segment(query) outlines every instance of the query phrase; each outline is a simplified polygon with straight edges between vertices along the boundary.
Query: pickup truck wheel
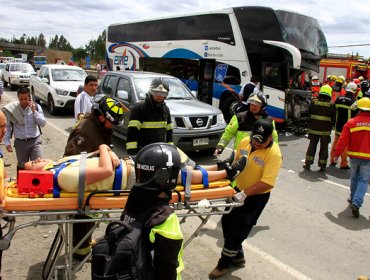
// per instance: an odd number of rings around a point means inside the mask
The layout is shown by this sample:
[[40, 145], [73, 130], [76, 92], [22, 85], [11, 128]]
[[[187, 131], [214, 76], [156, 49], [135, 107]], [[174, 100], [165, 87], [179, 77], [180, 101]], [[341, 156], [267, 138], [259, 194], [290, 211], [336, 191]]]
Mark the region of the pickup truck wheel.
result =
[[53, 97], [49, 95], [48, 98], [47, 103], [47, 107], [49, 111], [52, 115], [55, 115], [56, 114], [56, 110], [53, 98], [51, 98]]
[[8, 83], [10, 90], [14, 90], [15, 89], [15, 85], [14, 85], [10, 82], [10, 78]]
[[8, 83], [4, 80], [6, 79], [2, 78], [3, 82], [3, 86], [6, 87], [8, 86]]

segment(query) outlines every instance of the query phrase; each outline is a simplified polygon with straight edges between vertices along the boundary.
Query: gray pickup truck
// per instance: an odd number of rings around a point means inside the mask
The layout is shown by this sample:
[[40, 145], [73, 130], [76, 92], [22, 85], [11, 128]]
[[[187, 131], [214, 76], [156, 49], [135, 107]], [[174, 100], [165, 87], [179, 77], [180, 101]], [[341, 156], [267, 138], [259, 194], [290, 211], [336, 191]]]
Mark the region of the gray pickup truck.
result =
[[[149, 85], [154, 78], [161, 77], [169, 83], [170, 88], [170, 92], [165, 101], [170, 110], [172, 121], [174, 128], [174, 144], [186, 152], [203, 151], [212, 154], [226, 126], [222, 112], [218, 109], [210, 105], [197, 100], [186, 86], [177, 78], [167, 75], [148, 72], [132, 71], [113, 71], [105, 74], [100, 83], [98, 91], [98, 96], [102, 94], [118, 98], [127, 108], [132, 108], [135, 104], [144, 100], [145, 96], [149, 89]], [[127, 129], [129, 114], [126, 114], [124, 124], [119, 126], [114, 127], [115, 135], [125, 139], [127, 134]]]

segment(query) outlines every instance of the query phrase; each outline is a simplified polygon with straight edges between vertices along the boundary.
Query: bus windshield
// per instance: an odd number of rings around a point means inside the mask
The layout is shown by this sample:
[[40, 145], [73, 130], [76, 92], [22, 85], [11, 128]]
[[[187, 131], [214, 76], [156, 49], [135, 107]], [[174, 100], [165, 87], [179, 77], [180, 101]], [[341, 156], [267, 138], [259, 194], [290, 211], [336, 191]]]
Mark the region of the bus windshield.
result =
[[328, 51], [327, 43], [324, 35], [321, 30], [319, 24], [316, 19], [310, 17], [295, 13], [279, 10], [275, 10], [281, 25], [285, 41], [295, 46], [302, 51], [310, 52], [310, 53], [321, 57], [327, 55]]

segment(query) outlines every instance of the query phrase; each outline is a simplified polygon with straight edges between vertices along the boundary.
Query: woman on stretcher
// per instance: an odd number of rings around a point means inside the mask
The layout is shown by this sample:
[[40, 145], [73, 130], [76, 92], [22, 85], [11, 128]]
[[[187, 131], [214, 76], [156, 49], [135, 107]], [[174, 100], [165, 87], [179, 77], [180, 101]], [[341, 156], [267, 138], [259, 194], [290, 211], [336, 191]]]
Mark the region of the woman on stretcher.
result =
[[[130, 189], [135, 183], [135, 176], [134, 161], [130, 158], [121, 159], [111, 150], [109, 146], [102, 144], [96, 152], [88, 154], [86, 161], [86, 186], [85, 191], [103, 190], [112, 189], [117, 172], [122, 172], [122, 177], [120, 189]], [[18, 170], [34, 170], [53, 171], [57, 176], [57, 182], [62, 191], [67, 192], [77, 192], [78, 187], [80, 160], [80, 156], [69, 156], [55, 162], [49, 159], [38, 159], [18, 164]], [[202, 184], [205, 175], [209, 182], [227, 179], [234, 180], [237, 176], [244, 168], [246, 164], [246, 157], [243, 157], [232, 164], [227, 161], [218, 161], [216, 165], [211, 165], [199, 167], [185, 153], [178, 149], [180, 153], [183, 166], [183, 171], [179, 173], [178, 180], [178, 184], [182, 184], [183, 173], [185, 168], [188, 172], [191, 171], [191, 184]], [[154, 142], [153, 146], [161, 144]]]

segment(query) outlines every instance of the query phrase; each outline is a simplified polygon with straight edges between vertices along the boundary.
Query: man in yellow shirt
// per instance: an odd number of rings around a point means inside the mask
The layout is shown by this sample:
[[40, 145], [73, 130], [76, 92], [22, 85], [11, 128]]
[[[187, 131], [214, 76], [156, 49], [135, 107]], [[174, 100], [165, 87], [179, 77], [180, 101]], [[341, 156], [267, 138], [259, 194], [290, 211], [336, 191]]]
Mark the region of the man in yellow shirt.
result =
[[234, 200], [240, 202], [244, 202], [242, 206], [235, 208], [229, 213], [222, 216], [221, 221], [224, 238], [224, 246], [221, 253], [221, 256], [215, 269], [210, 272], [209, 279], [215, 279], [223, 276], [229, 272], [232, 266], [241, 266], [245, 264], [242, 242], [247, 238], [254, 225], [256, 225], [257, 221], [269, 199], [271, 190], [275, 184], [282, 162], [282, 156], [278, 145], [274, 142], [272, 137], [273, 127], [272, 121], [268, 119], [258, 119], [254, 126], [250, 137], [245, 137], [238, 146], [236, 157], [237, 160], [244, 156], [247, 157], [247, 165], [236, 179], [237, 185], [236, 190], [239, 192], [234, 196]]

